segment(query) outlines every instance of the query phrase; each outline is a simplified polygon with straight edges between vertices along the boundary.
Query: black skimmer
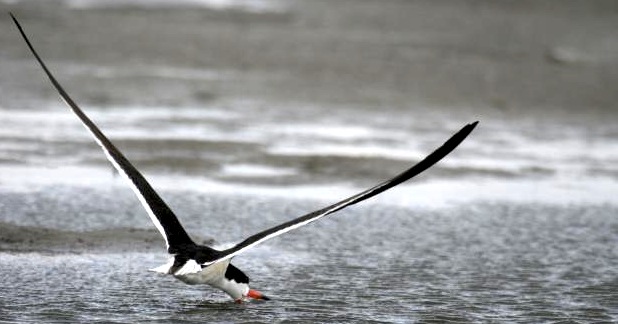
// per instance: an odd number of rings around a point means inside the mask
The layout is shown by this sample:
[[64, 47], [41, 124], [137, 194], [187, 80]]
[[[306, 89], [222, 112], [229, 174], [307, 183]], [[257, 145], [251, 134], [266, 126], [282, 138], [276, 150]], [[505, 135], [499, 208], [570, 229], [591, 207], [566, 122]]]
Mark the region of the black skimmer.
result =
[[150, 270], [171, 275], [188, 284], [206, 284], [224, 291], [237, 302], [241, 302], [248, 297], [256, 299], [268, 299], [264, 294], [249, 288], [249, 277], [230, 263], [233, 257], [265, 241], [305, 225], [383, 192], [408, 180], [426, 170], [450, 153], [470, 134], [478, 122], [467, 124], [442, 145], [420, 162], [396, 176], [360, 193], [323, 208], [260, 232], [229, 248], [222, 250], [218, 250], [208, 246], [196, 244], [189, 236], [173, 212], [143, 176], [103, 133], [72, 99], [52, 74], [33, 47], [16, 18], [10, 14], [30, 50], [61, 97], [81, 121], [94, 138], [116, 170], [125, 178], [166, 242], [168, 253], [173, 255], [168, 263]]

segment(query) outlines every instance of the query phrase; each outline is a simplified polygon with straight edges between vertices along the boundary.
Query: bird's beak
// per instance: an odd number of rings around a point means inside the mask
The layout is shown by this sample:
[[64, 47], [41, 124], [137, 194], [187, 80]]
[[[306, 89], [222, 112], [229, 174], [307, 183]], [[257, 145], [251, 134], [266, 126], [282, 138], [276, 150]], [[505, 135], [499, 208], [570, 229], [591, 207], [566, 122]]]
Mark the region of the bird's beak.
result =
[[253, 298], [253, 299], [264, 300], [270, 300], [270, 298], [266, 296], [257, 290], [249, 289], [247, 296]]

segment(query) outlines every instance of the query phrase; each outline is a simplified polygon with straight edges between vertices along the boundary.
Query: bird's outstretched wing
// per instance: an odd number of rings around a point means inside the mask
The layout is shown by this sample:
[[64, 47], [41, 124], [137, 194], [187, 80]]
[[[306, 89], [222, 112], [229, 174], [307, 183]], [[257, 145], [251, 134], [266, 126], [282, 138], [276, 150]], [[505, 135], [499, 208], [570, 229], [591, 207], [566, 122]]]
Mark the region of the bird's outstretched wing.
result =
[[228, 249], [221, 251], [217, 257], [209, 260], [199, 260], [203, 265], [207, 265], [229, 259], [258, 244], [282, 234], [310, 223], [330, 214], [379, 194], [410, 179], [426, 170], [446, 156], [460, 144], [472, 131], [479, 121], [466, 125], [442, 145], [420, 162], [398, 175], [369, 189], [324, 208], [310, 213], [253, 235], [243, 241]]
[[[50, 72], [33, 47], [16, 18], [11, 13], [11, 16], [31, 51], [62, 98], [82, 122], [100, 146], [113, 166], [126, 178], [155, 225], [167, 242], [169, 252], [173, 253], [187, 245], [195, 245], [186, 232], [174, 214], [141, 174], [111, 142], [85, 114], [70, 97]], [[392, 178], [360, 193], [324, 208], [284, 223], [253, 235], [229, 249], [210, 254], [209, 259], [197, 260], [204, 266], [229, 259], [262, 242], [312, 222], [383, 192], [421, 173], [442, 159], [458, 146], [472, 131], [479, 122], [475, 122], [465, 126], [431, 154], [411, 168]]]
[[143, 176], [131, 163], [100, 130], [73, 100], [55, 78], [35, 50], [15, 16], [11, 13], [10, 15], [28, 46], [30, 50], [61, 97], [71, 109], [79, 118], [83, 124], [103, 150], [107, 158], [115, 168], [128, 182], [150, 217], [154, 224], [166, 241], [168, 252], [173, 253], [182, 248], [188, 245], [192, 246], [195, 245], [178, 220], [176, 216]]

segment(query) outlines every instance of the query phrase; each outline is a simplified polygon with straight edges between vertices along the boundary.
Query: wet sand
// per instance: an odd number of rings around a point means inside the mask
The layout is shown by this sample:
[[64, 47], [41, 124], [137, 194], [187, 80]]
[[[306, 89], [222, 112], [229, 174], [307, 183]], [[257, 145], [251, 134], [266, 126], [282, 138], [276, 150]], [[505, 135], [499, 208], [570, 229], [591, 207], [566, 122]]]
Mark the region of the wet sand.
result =
[[[89, 231], [66, 231], [42, 227], [20, 226], [0, 221], [0, 252], [17, 252], [66, 253], [115, 253], [124, 251], [139, 252], [160, 252], [164, 250], [165, 244], [159, 233], [155, 229], [150, 230], [131, 228], [118, 228]], [[213, 240], [195, 238], [200, 242], [206, 244], [214, 244]]]
[[160, 250], [164, 244], [159, 234], [154, 230], [128, 229], [115, 229], [79, 232], [64, 231], [46, 228], [14, 225], [6, 223], [0, 223], [0, 252], [29, 252], [58, 253], [78, 253], [117, 252], [129, 250], [138, 252]]

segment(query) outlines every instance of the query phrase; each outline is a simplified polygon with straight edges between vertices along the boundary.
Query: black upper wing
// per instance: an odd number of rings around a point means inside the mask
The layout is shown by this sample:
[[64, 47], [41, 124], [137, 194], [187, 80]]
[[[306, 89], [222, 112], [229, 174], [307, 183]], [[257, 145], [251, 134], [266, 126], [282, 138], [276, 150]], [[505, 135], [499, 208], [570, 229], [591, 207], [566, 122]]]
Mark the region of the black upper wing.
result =
[[195, 245], [180, 223], [175, 215], [142, 175], [85, 114], [56, 80], [33, 47], [18, 21], [11, 12], [12, 18], [29, 48], [62, 98], [72, 110], [77, 115], [84, 125], [93, 136], [95, 140], [102, 148], [108, 159], [117, 170], [122, 175], [128, 180], [131, 187], [150, 216], [154, 224], [161, 233], [166, 241], [169, 253], [175, 253], [178, 249], [188, 245]]
[[386, 181], [360, 193], [329, 206], [271, 228], [253, 235], [229, 249], [223, 250], [220, 255], [208, 260], [198, 260], [205, 265], [210, 264], [231, 258], [240, 253], [262, 242], [319, 219], [349, 206], [367, 199], [385, 191], [421, 173], [449, 154], [454, 149], [471, 133], [478, 123], [478, 121], [463, 127], [460, 131], [455, 134], [440, 147], [421, 161], [409, 169], [394, 177]]

